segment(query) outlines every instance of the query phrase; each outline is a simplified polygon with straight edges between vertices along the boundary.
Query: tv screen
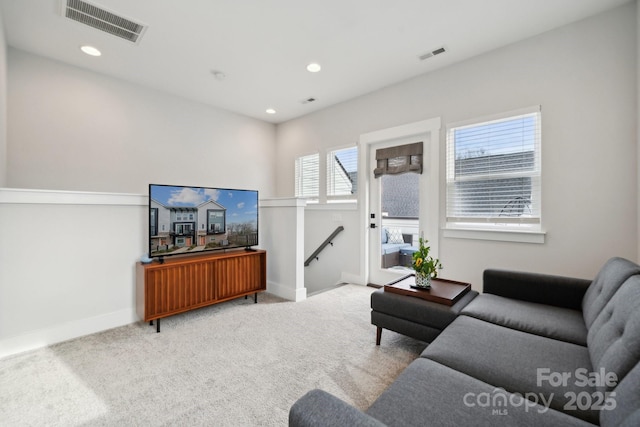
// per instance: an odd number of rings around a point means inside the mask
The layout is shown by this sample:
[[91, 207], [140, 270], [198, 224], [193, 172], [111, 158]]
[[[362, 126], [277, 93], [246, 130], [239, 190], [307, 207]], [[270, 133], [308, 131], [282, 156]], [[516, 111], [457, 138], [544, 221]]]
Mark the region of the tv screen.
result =
[[149, 257], [160, 257], [174, 255], [198, 253], [208, 251], [247, 247], [258, 245], [258, 191], [207, 187], [193, 187], [149, 184]]

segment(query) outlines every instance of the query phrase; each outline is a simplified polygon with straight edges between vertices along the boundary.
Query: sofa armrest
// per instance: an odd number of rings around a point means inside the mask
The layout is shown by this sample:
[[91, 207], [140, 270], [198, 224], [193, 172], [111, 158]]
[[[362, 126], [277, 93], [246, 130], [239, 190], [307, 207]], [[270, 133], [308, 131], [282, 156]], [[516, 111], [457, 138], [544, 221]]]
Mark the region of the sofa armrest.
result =
[[582, 300], [587, 289], [592, 282], [588, 280], [561, 276], [493, 269], [486, 269], [483, 275], [483, 292], [509, 298], [550, 305], [578, 310], [582, 310]]
[[319, 389], [315, 389], [307, 393], [294, 403], [289, 412], [289, 426], [298, 427], [339, 427], [346, 426], [369, 427], [384, 427], [384, 424], [336, 397]]

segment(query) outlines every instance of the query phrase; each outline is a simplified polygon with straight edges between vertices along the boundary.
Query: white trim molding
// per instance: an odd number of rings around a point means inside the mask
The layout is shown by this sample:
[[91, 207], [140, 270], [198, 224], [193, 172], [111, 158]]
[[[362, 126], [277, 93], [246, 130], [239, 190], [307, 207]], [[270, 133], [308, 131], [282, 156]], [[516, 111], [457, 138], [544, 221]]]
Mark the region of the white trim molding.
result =
[[478, 240], [498, 241], [541, 244], [545, 243], [546, 232], [538, 231], [521, 231], [499, 230], [476, 229], [470, 228], [463, 229], [443, 228], [442, 231], [442, 236], [445, 238], [452, 238]]
[[304, 207], [308, 204], [305, 198], [299, 198], [296, 197], [292, 198], [279, 198], [259, 199], [259, 208], [282, 207]]
[[24, 189], [6, 188], [0, 188], [0, 204], [45, 204], [58, 205], [62, 204], [69, 205], [119, 205], [142, 206], [148, 205], [148, 196], [139, 194], [117, 193], [86, 192], [59, 190]]
[[[373, 145], [401, 138], [424, 137], [430, 142], [425, 148], [424, 158], [425, 162], [423, 166], [431, 178], [429, 182], [429, 188], [424, 190], [430, 200], [440, 200], [439, 193], [440, 141], [441, 117], [429, 119], [379, 130], [360, 135], [359, 140], [358, 200], [358, 208], [361, 221], [360, 239], [361, 243], [360, 280], [353, 282], [365, 284], [369, 282], [369, 222], [370, 203], [369, 198], [370, 181], [369, 160], [370, 150]], [[421, 196], [420, 211], [420, 229], [425, 231], [428, 236], [438, 236], [440, 220], [439, 203], [427, 203]], [[431, 243], [432, 250], [437, 255], [439, 247], [439, 238], [435, 238]]]

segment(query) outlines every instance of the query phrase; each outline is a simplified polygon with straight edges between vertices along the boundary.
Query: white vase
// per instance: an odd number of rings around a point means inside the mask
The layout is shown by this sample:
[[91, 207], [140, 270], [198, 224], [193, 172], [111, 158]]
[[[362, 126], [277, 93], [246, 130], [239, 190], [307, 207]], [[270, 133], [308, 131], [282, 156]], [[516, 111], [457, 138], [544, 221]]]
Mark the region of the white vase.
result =
[[430, 275], [426, 275], [416, 272], [415, 275], [415, 286], [419, 288], [422, 288], [427, 289], [431, 287], [431, 279]]

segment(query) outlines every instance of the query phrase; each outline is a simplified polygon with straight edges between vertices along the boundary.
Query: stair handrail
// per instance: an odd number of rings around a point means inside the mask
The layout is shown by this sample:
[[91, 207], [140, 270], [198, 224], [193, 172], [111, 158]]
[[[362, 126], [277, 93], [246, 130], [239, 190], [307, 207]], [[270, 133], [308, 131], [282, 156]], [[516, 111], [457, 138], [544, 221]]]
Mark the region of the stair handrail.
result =
[[344, 230], [344, 226], [338, 226], [326, 240], [321, 244], [305, 262], [304, 265], [305, 267], [309, 265], [314, 259], [319, 260], [318, 254], [329, 244], [333, 245], [332, 241], [334, 237]]

